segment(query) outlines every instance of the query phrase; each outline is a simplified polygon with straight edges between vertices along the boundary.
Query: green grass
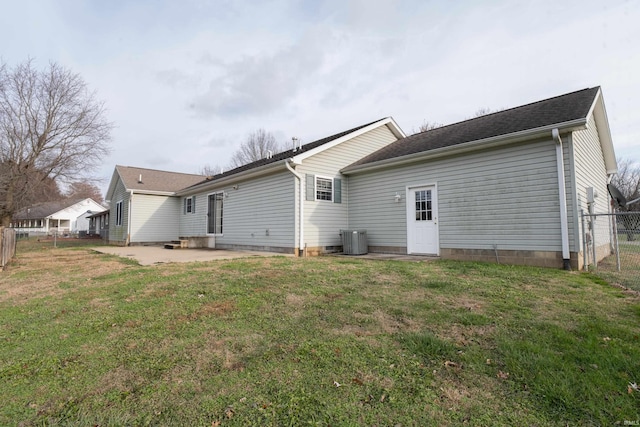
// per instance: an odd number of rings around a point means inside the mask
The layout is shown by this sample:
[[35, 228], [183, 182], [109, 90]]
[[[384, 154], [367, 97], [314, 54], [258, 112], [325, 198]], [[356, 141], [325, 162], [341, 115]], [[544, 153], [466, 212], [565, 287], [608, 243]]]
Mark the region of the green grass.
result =
[[425, 263], [333, 258], [300, 259], [279, 257], [144, 267], [83, 249], [55, 249], [36, 246], [19, 248], [19, 258], [0, 278], [0, 425], [47, 426], [191, 425], [195, 426], [298, 425], [503, 425], [607, 425], [640, 420], [640, 392], [628, 389], [629, 383], [640, 382], [640, 298], [610, 286], [594, 275], [556, 270], [442, 261]]
[[597, 268], [593, 272], [609, 282], [635, 291], [640, 293], [640, 244], [637, 240], [633, 242], [626, 242], [620, 239], [619, 246], [619, 253], [620, 271], [618, 271], [618, 261], [616, 256], [612, 255], [599, 262]]

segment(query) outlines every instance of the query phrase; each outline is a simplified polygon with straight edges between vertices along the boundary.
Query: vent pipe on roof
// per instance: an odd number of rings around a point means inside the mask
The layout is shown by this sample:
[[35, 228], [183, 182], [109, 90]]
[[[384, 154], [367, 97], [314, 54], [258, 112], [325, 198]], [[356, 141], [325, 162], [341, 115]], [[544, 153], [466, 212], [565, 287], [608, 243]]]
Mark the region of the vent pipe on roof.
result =
[[141, 184], [143, 183], [142, 178], [142, 174], [139, 174], [139, 176], [138, 183]]
[[296, 152], [297, 150], [297, 144], [298, 138], [294, 136], [295, 137], [292, 137], [293, 146], [293, 150], [291, 151]]
[[271, 150], [267, 150], [267, 154], [266, 158], [269, 159], [271, 159], [273, 156], [273, 151]]

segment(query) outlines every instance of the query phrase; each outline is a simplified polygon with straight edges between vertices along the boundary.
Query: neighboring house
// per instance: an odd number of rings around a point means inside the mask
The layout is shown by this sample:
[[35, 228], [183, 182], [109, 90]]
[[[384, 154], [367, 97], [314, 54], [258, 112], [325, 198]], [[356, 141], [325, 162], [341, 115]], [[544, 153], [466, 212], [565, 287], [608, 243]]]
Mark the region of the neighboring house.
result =
[[88, 234], [92, 236], [99, 235], [103, 239], [107, 241], [109, 240], [108, 236], [109, 218], [110, 214], [110, 210], [106, 210], [106, 211], [95, 213], [88, 217], [89, 225]]
[[178, 239], [181, 200], [175, 196], [175, 191], [197, 183], [204, 179], [203, 175], [187, 174], [124, 166], [116, 166], [107, 192], [106, 199], [110, 204], [110, 219], [108, 223], [108, 238], [111, 243], [123, 245], [165, 242]]
[[[465, 121], [406, 137], [393, 119], [387, 118], [328, 137], [191, 184], [161, 189], [168, 207], [141, 215], [139, 228], [147, 222], [155, 224], [143, 240], [110, 239], [119, 242], [189, 240], [191, 245], [235, 249], [255, 249], [306, 255], [342, 250], [341, 229], [366, 229], [369, 251], [436, 255], [448, 258], [498, 261], [508, 263], [579, 268], [584, 245], [580, 211], [588, 209], [587, 192], [597, 194], [590, 207], [600, 213], [609, 210], [606, 184], [617, 168], [610, 132], [600, 88], [591, 88]], [[119, 194], [124, 204], [118, 210], [113, 203], [120, 176], [118, 165], [110, 187], [112, 218], [119, 214], [124, 225], [127, 213], [124, 185]], [[600, 259], [610, 253], [608, 245], [597, 249]]]
[[11, 226], [20, 232], [28, 232], [33, 233], [48, 234], [55, 231], [59, 233], [76, 233], [82, 231], [88, 231], [89, 222], [87, 218], [90, 214], [104, 211], [107, 209], [90, 198], [77, 200], [66, 200], [42, 203], [38, 204], [22, 209], [14, 215]]

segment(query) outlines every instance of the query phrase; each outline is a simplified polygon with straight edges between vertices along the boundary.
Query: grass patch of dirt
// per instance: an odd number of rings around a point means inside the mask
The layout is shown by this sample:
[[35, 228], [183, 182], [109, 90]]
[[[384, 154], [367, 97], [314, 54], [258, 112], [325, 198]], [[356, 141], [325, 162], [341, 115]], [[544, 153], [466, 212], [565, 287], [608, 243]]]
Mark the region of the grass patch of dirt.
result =
[[21, 252], [17, 263], [2, 274], [0, 285], [0, 393], [4, 398], [0, 413], [0, 425], [178, 425], [213, 426], [278, 425], [460, 425], [493, 426], [530, 425], [547, 426], [619, 424], [640, 414], [640, 393], [629, 386], [640, 381], [640, 297], [609, 285], [592, 275], [555, 270], [443, 261], [424, 263], [333, 258], [260, 258], [143, 267], [82, 248], [35, 248]]
[[90, 287], [94, 284], [92, 280], [105, 276], [117, 274], [130, 267], [115, 257], [98, 255], [88, 249], [47, 248], [37, 251], [19, 252], [17, 257], [2, 274], [0, 285], [0, 302], [11, 301], [15, 303], [27, 302], [33, 298], [56, 297], [72, 292], [73, 287]]

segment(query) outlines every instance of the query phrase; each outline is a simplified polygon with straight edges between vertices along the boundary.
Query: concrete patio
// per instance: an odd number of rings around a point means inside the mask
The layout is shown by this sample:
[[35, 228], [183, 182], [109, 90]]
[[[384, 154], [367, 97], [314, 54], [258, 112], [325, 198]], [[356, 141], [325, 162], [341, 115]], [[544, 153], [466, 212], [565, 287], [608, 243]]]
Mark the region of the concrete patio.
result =
[[[253, 257], [267, 257], [280, 256], [293, 257], [293, 254], [284, 254], [271, 252], [253, 251], [239, 251], [216, 249], [166, 249], [161, 246], [102, 246], [91, 248], [98, 252], [133, 259], [142, 265], [153, 265], [177, 262], [200, 262], [218, 260]], [[345, 255], [341, 253], [327, 255], [330, 256], [355, 259], [384, 260], [392, 260], [422, 262], [438, 259], [438, 257], [417, 255], [395, 254], [372, 253], [361, 255]]]
[[240, 258], [255, 257], [294, 256], [289, 254], [282, 254], [270, 252], [221, 250], [215, 249], [166, 249], [161, 246], [102, 246], [91, 248], [98, 252], [133, 259], [142, 265], [155, 265], [167, 263], [201, 262], [219, 260]]

